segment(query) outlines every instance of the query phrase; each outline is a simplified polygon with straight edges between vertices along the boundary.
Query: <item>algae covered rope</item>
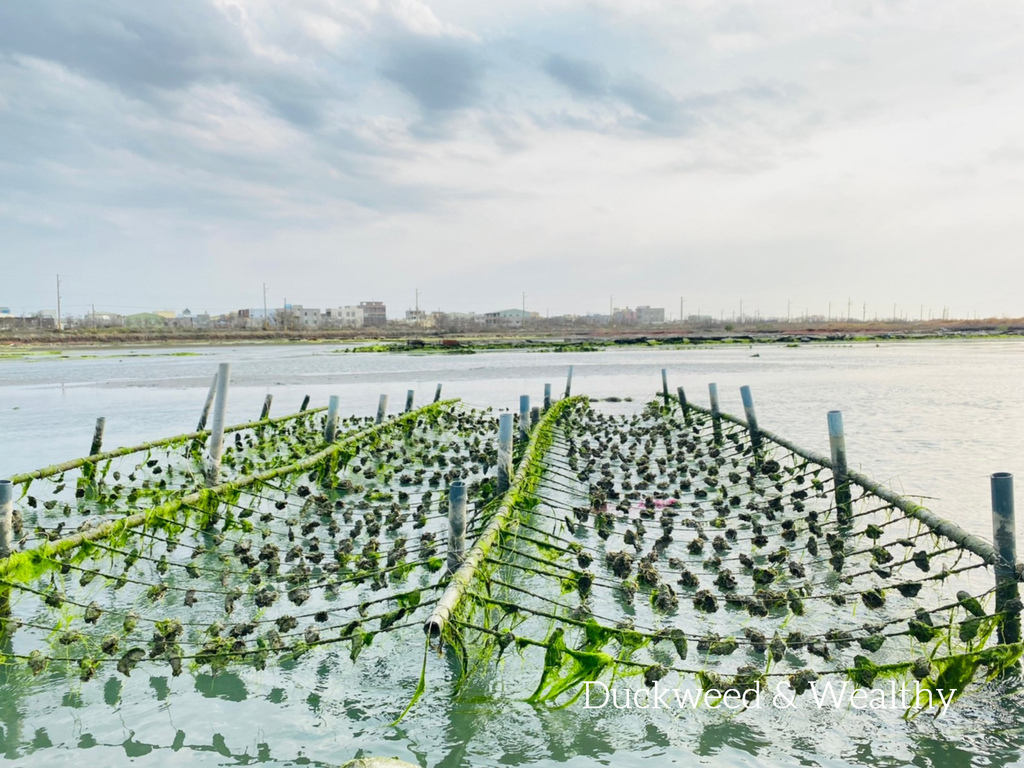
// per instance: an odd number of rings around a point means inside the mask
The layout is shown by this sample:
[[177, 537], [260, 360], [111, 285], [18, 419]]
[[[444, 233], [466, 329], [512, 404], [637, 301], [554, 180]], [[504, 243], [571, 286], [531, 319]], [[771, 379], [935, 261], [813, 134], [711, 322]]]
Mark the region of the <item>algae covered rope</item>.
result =
[[[944, 519], [922, 505], [916, 503], [858, 472], [847, 470], [846, 479], [848, 483], [855, 484], [920, 522], [937, 534], [980, 557], [989, 565], [995, 564], [1000, 558], [993, 545], [982, 537], [969, 533], [954, 522]], [[820, 466], [833, 470], [833, 463], [830, 458], [804, 448], [762, 427], [758, 427], [760, 434], [765, 438]], [[744, 428], [748, 427], [746, 421], [730, 414], [720, 412], [719, 417]], [[712, 410], [690, 403], [689, 408], [712, 416]], [[1024, 563], [1015, 564], [1019, 579], [1024, 573]]]
[[29, 550], [15, 553], [0, 561], [0, 578], [8, 579], [15, 577], [20, 566], [38, 566], [50, 558], [91, 541], [110, 537], [174, 513], [184, 506], [194, 505], [202, 507], [211, 501], [216, 502], [219, 494], [241, 490], [247, 486], [314, 468], [326, 460], [384, 432], [416, 420], [423, 415], [444, 411], [457, 401], [449, 400], [431, 404], [352, 434], [303, 460], [200, 490], [141, 512], [102, 524]]
[[498, 509], [467, 555], [462, 565], [452, 576], [448, 586], [430, 617], [424, 625], [424, 632], [433, 637], [440, 637], [494, 543], [517, 510], [517, 502], [520, 496], [528, 494], [539, 481], [538, 473], [542, 468], [542, 462], [553, 439], [553, 431], [556, 424], [563, 415], [579, 405], [589, 402], [587, 398], [578, 396], [564, 399], [552, 406], [543, 416], [534, 430], [509, 489], [504, 496]]
[[[42, 479], [90, 464], [96, 464], [111, 459], [186, 442], [208, 436], [211, 430], [205, 429], [157, 440], [110, 450], [84, 457], [77, 458], [29, 472], [11, 476], [10, 481], [15, 484], [21, 484], [31, 480]], [[260, 427], [270, 426], [310, 416], [325, 411], [324, 406], [293, 414], [272, 418], [268, 418], [225, 427], [225, 434]]]

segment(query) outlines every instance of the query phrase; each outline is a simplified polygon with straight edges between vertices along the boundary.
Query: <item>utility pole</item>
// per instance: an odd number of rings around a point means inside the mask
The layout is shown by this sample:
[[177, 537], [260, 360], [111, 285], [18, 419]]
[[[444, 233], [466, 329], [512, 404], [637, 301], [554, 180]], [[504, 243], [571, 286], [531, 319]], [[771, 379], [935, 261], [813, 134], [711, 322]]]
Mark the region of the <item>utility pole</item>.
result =
[[786, 319], [788, 324], [791, 320], [791, 300], [787, 299], [787, 314]]
[[419, 294], [419, 288], [415, 289], [415, 310], [418, 318], [419, 306], [418, 300]]
[[522, 311], [521, 326], [525, 329], [526, 323], [526, 294], [527, 293], [523, 292], [522, 297]]
[[741, 298], [739, 301], [739, 322], [742, 323], [743, 321], [743, 301]]
[[613, 297], [614, 296], [610, 295], [609, 300], [609, 325], [612, 325], [613, 319]]
[[58, 273], [56, 277], [57, 297], [57, 331], [62, 333], [61, 292], [61, 281], [60, 276]]
[[848, 304], [847, 321], [852, 320], [852, 298], [848, 298]]
[[866, 322], [866, 302], [863, 303], [862, 314], [862, 322]]
[[263, 284], [263, 307], [264, 311], [263, 322], [263, 329], [268, 331], [269, 325], [269, 319], [267, 309], [267, 286], [265, 282]]
[[679, 319], [681, 325], [684, 321], [684, 297], [680, 296], [680, 312]]
[[828, 316], [827, 320], [830, 324], [831, 320], [831, 311], [832, 303], [830, 300], [828, 307]]

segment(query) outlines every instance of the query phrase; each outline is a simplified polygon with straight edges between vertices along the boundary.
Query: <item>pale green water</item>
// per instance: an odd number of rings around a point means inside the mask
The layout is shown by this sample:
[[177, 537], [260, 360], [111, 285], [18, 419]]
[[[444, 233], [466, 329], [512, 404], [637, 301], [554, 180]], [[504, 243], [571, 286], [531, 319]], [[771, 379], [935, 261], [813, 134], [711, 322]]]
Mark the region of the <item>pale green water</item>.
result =
[[[398, 728], [388, 725], [409, 698], [422, 660], [422, 641], [416, 631], [385, 636], [361, 657], [357, 666], [331, 663], [330, 651], [304, 658], [292, 667], [193, 677], [105, 676], [86, 685], [60, 676], [0, 682], [1, 751], [17, 765], [60, 765], [83, 761], [115, 765], [339, 764], [359, 753], [394, 755], [422, 765], [691, 765], [1019, 765], [1023, 698], [1014, 684], [1001, 684], [962, 700], [936, 721], [927, 715], [906, 723], [898, 713], [821, 709], [801, 698], [793, 710], [764, 709], [745, 713], [585, 710], [580, 705], [553, 712], [521, 702], [536, 665], [510, 656], [499, 673], [473, 678], [470, 687], [455, 691], [452, 659], [431, 658], [426, 695]], [[669, 367], [671, 384], [684, 383], [693, 400], [706, 403], [706, 382], [717, 380], [726, 410], [740, 413], [738, 385], [753, 386], [761, 424], [818, 451], [827, 448], [824, 413], [832, 407], [844, 410], [851, 463], [907, 492], [940, 497], [928, 505], [981, 535], [988, 534], [987, 476], [994, 470], [1020, 471], [1022, 345], [1012, 342], [833, 347], [621, 351], [570, 355], [499, 353], [449, 357], [333, 355], [321, 347], [211, 349], [201, 357], [12, 361], [0, 362], [0, 471], [8, 474], [84, 453], [96, 415], [108, 416], [108, 446], [191, 430], [217, 361], [234, 362], [229, 422], [254, 418], [267, 391], [275, 394], [275, 413], [294, 410], [307, 392], [318, 405], [335, 392], [352, 411], [372, 413], [378, 392], [389, 392], [394, 411], [412, 386], [420, 401], [431, 398], [436, 381], [445, 382], [445, 393], [478, 404], [511, 405], [522, 391], [538, 397], [546, 380], [562, 390], [566, 365], [575, 364], [574, 392], [647, 398], [660, 384], [659, 368]]]

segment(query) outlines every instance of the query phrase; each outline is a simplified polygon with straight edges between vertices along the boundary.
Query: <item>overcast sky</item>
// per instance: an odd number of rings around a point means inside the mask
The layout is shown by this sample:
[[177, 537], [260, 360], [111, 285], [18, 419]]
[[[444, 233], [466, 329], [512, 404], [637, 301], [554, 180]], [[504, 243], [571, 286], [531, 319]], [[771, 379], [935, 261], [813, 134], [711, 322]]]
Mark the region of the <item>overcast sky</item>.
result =
[[684, 295], [687, 311], [786, 313], [845, 311], [849, 298], [859, 313], [936, 312], [1024, 315], [1024, 4], [983, 0], [789, 0], [773, 3], [724, 0], [517, 0], [513, 2], [389, 0], [0, 0], [0, 304], [21, 312], [53, 307], [55, 274], [61, 273], [66, 311], [224, 310], [260, 306], [266, 281], [271, 305], [335, 306], [373, 299], [386, 301], [392, 316], [411, 306], [419, 287], [422, 307], [474, 312], [521, 306], [544, 313], [607, 312], [608, 304], [664, 306], [674, 316]]

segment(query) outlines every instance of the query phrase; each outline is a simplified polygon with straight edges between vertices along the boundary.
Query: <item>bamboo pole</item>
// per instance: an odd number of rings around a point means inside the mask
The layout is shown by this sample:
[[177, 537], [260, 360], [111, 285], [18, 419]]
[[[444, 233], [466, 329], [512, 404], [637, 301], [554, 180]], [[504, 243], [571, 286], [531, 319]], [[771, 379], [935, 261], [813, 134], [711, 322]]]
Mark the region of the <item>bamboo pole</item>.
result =
[[497, 492], [499, 496], [504, 495], [508, 490], [512, 476], [513, 441], [514, 427], [514, 417], [512, 413], [501, 413], [499, 419], [498, 446], [497, 455], [498, 459], [497, 470]]
[[436, 387], [434, 399], [435, 403], [440, 401], [441, 397], [442, 387], [442, 383], [438, 383]]
[[329, 398], [328, 414], [326, 420], [324, 438], [327, 443], [333, 443], [336, 437], [339, 416], [340, 397], [332, 394]]
[[544, 384], [543, 406], [543, 410], [546, 411], [551, 407], [552, 399], [552, 386], [549, 382]]
[[678, 399], [685, 423], [688, 426], [692, 425], [692, 418], [683, 386], [678, 386], [677, 391]]
[[212, 486], [218, 484], [222, 454], [228, 392], [229, 392], [230, 370], [230, 363], [220, 363], [218, 373], [217, 388], [214, 402], [213, 419], [208, 449], [207, 483]]
[[741, 387], [741, 397], [745, 412], [751, 443], [755, 453], [759, 453], [761, 448], [761, 442], [751, 390], [749, 386], [745, 385]]
[[94, 433], [90, 447], [89, 456], [94, 456], [100, 453], [102, 445], [105, 429], [105, 417], [98, 417], [95, 424]]
[[387, 412], [388, 396], [387, 394], [380, 394], [379, 399], [378, 408], [375, 421], [376, 424], [380, 424], [384, 421]]
[[404, 412], [409, 412], [413, 410], [413, 406], [415, 394], [415, 390], [409, 389], [407, 392], [407, 394]]
[[304, 397], [299, 410], [300, 413], [306, 411], [310, 401], [310, 397], [307, 393]]
[[447, 561], [447, 571], [449, 575], [455, 573], [462, 564], [465, 556], [466, 512], [467, 502], [467, 490], [466, 485], [463, 481], [459, 480], [453, 482], [449, 488], [449, 498], [448, 521], [449, 525]]
[[998, 630], [999, 642], [1004, 643], [1018, 643], [1021, 637], [1020, 596], [1017, 582], [1016, 563], [1016, 539], [1013, 482], [1013, 474], [999, 471], [991, 476], [992, 517], [993, 539], [998, 558], [994, 565], [996, 583], [995, 604], [996, 614], [1002, 614]]
[[519, 403], [519, 431], [520, 439], [525, 442], [530, 430], [530, 399], [529, 395], [521, 395]]
[[217, 384], [217, 375], [215, 373], [209, 389], [207, 395], [196, 430], [197, 432], [201, 432], [205, 430], [209, 414], [215, 395]]
[[262, 408], [260, 416], [260, 420], [266, 420], [269, 416], [270, 411], [273, 399], [273, 394], [267, 394]]
[[849, 485], [848, 476], [848, 469], [844, 426], [841, 412], [837, 410], [827, 412], [827, 416], [835, 501], [837, 510], [837, 519], [840, 525], [849, 526], [852, 521], [852, 496]]
[[5, 558], [13, 552], [13, 485], [10, 480], [0, 480], [0, 558]]

